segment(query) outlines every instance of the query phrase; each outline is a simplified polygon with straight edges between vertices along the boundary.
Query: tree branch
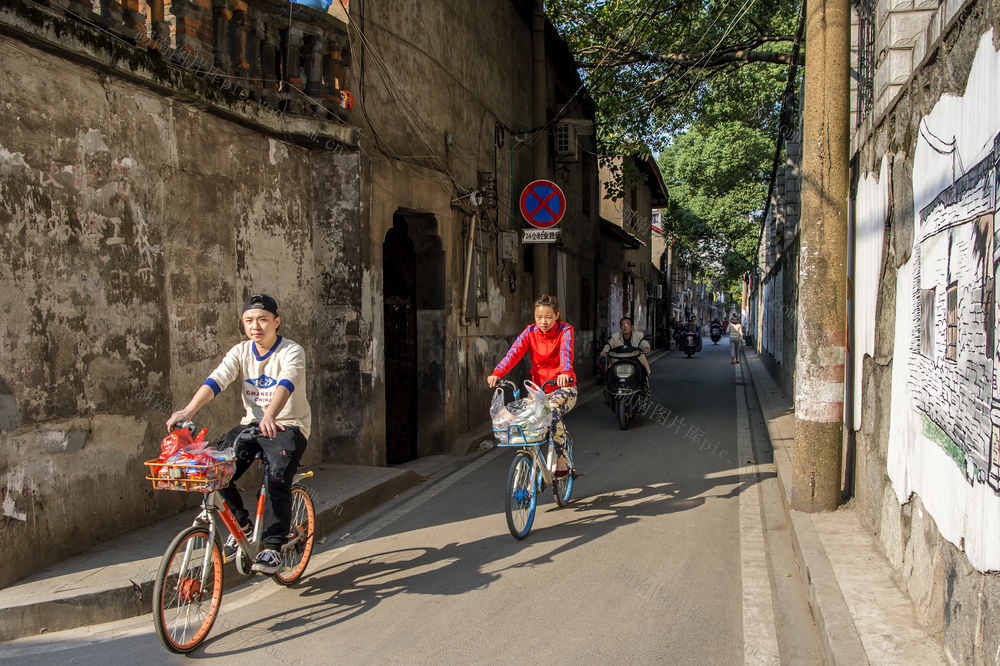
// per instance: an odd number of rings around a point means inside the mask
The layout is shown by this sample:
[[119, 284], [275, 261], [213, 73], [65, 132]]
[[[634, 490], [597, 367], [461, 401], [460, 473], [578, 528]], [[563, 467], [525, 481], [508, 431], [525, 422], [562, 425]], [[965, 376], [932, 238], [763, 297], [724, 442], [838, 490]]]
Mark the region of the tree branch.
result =
[[[738, 44], [717, 50], [695, 53], [678, 52], [662, 54], [635, 52], [625, 52], [594, 46], [579, 51], [578, 55], [602, 54], [600, 67], [617, 67], [638, 64], [665, 64], [689, 68], [694, 67], [716, 67], [731, 63], [747, 64], [752, 63], [791, 64], [804, 65], [805, 57], [801, 53], [797, 57], [790, 54], [755, 50], [766, 43], [794, 42], [794, 35], [774, 35], [759, 38], [743, 44]], [[589, 63], [585, 62], [580, 65], [584, 69], [596, 69], [599, 63]], [[618, 56], [610, 58], [603, 57], [609, 53]]]

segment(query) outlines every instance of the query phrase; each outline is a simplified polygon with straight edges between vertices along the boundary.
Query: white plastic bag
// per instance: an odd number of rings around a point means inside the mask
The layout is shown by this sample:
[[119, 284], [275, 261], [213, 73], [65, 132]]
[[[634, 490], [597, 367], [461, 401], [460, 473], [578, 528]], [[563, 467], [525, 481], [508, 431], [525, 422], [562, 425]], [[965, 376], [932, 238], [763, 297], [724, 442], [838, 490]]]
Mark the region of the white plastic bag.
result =
[[490, 411], [496, 437], [502, 443], [507, 443], [507, 431], [510, 426], [517, 426], [525, 432], [525, 436], [531, 441], [537, 441], [545, 437], [545, 431], [551, 423], [551, 412], [546, 394], [536, 385], [530, 381], [525, 381], [527, 397], [504, 404], [503, 390], [498, 388], [494, 394]]
[[530, 406], [525, 415], [523, 421], [519, 422], [522, 428], [534, 430], [544, 428], [548, 428], [551, 423], [551, 411], [548, 404], [548, 398], [544, 391], [535, 384], [529, 380], [524, 382], [528, 395], [525, 400], [530, 401]]
[[494, 430], [506, 430], [507, 426], [511, 423], [514, 417], [507, 408], [504, 402], [504, 393], [502, 388], [496, 388], [491, 404], [490, 413]]

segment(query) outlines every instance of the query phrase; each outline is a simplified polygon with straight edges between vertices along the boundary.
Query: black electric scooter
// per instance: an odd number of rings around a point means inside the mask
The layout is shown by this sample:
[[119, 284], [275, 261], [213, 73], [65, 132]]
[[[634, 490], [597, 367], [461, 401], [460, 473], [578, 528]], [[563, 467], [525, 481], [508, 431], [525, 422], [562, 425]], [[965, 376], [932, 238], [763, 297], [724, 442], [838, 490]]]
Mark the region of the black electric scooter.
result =
[[637, 347], [627, 344], [608, 350], [604, 395], [606, 405], [615, 413], [619, 425], [622, 430], [627, 429], [635, 407], [649, 397], [648, 384], [645, 369], [639, 360], [643, 352]]

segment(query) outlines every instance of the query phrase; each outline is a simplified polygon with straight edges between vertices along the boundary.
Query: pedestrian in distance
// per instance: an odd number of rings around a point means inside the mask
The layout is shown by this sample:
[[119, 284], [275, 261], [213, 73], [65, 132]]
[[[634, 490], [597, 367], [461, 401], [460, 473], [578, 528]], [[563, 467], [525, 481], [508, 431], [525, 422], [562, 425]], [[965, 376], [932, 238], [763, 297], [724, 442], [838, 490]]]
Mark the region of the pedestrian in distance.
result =
[[738, 314], [734, 312], [731, 317], [728, 328], [731, 356], [731, 364], [738, 364], [740, 347], [742, 343], [743, 333], [743, 327], [740, 322], [740, 318]]
[[499, 380], [513, 368], [530, 349], [531, 356], [531, 379], [539, 386], [550, 380], [556, 380], [557, 386], [547, 387], [548, 403], [552, 413], [552, 438], [557, 457], [555, 477], [562, 478], [570, 473], [566, 456], [566, 432], [562, 417], [575, 406], [577, 399], [576, 376], [573, 369], [574, 351], [574, 328], [562, 320], [557, 297], [543, 295], [535, 301], [534, 316], [535, 323], [529, 325], [518, 336], [505, 356], [486, 379], [490, 388], [494, 388]]
[[[254, 572], [271, 575], [279, 568], [279, 551], [286, 542], [290, 527], [292, 503], [291, 484], [306, 447], [311, 423], [311, 411], [306, 393], [305, 352], [300, 345], [278, 334], [281, 322], [276, 301], [266, 294], [255, 294], [245, 300], [241, 315], [241, 323], [248, 339], [232, 347], [184, 408], [173, 413], [165, 423], [170, 430], [177, 422], [190, 421], [199, 410], [235, 380], [240, 379], [245, 413], [240, 424], [224, 435], [221, 448], [229, 447], [248, 427], [257, 426], [262, 434], [240, 443], [236, 451], [236, 470], [228, 486], [220, 491], [247, 537], [252, 533], [252, 525], [236, 483], [251, 465], [258, 452], [262, 452], [268, 466], [267, 493], [270, 504], [265, 515], [265, 527], [261, 538], [264, 548], [251, 566]], [[237, 540], [231, 535], [224, 547], [228, 559], [237, 549]]]

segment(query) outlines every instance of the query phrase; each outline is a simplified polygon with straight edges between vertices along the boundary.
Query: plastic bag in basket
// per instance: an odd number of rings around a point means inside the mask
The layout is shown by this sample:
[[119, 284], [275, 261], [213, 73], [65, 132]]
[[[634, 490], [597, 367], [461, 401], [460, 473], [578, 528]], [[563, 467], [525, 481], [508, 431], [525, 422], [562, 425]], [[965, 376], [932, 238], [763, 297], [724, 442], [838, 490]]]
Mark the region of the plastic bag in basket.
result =
[[[161, 462], [172, 462], [181, 454], [201, 454], [211, 450], [208, 443], [203, 440], [208, 429], [202, 428], [195, 439], [192, 439], [190, 431], [185, 428], [172, 431], [161, 441], [161, 453], [158, 458]], [[153, 467], [153, 476], [161, 476], [162, 467]]]
[[551, 410], [548, 403], [548, 397], [537, 385], [530, 381], [523, 382], [529, 397], [525, 399], [531, 401], [531, 406], [526, 412], [522, 418], [518, 420], [518, 424], [525, 430], [532, 430], [546, 428], [551, 424]]
[[499, 439], [505, 442], [507, 428], [512, 425], [518, 426], [524, 430], [536, 430], [548, 427], [551, 422], [551, 411], [549, 407], [547, 397], [541, 389], [531, 381], [524, 382], [527, 392], [527, 398], [515, 400], [505, 405], [503, 403], [503, 392], [499, 388], [494, 395], [491, 413], [493, 420], [493, 426]]
[[504, 402], [504, 394], [503, 389], [498, 387], [494, 393], [491, 404], [490, 413], [494, 430], [505, 430], [514, 418], [512, 413], [508, 410]]

